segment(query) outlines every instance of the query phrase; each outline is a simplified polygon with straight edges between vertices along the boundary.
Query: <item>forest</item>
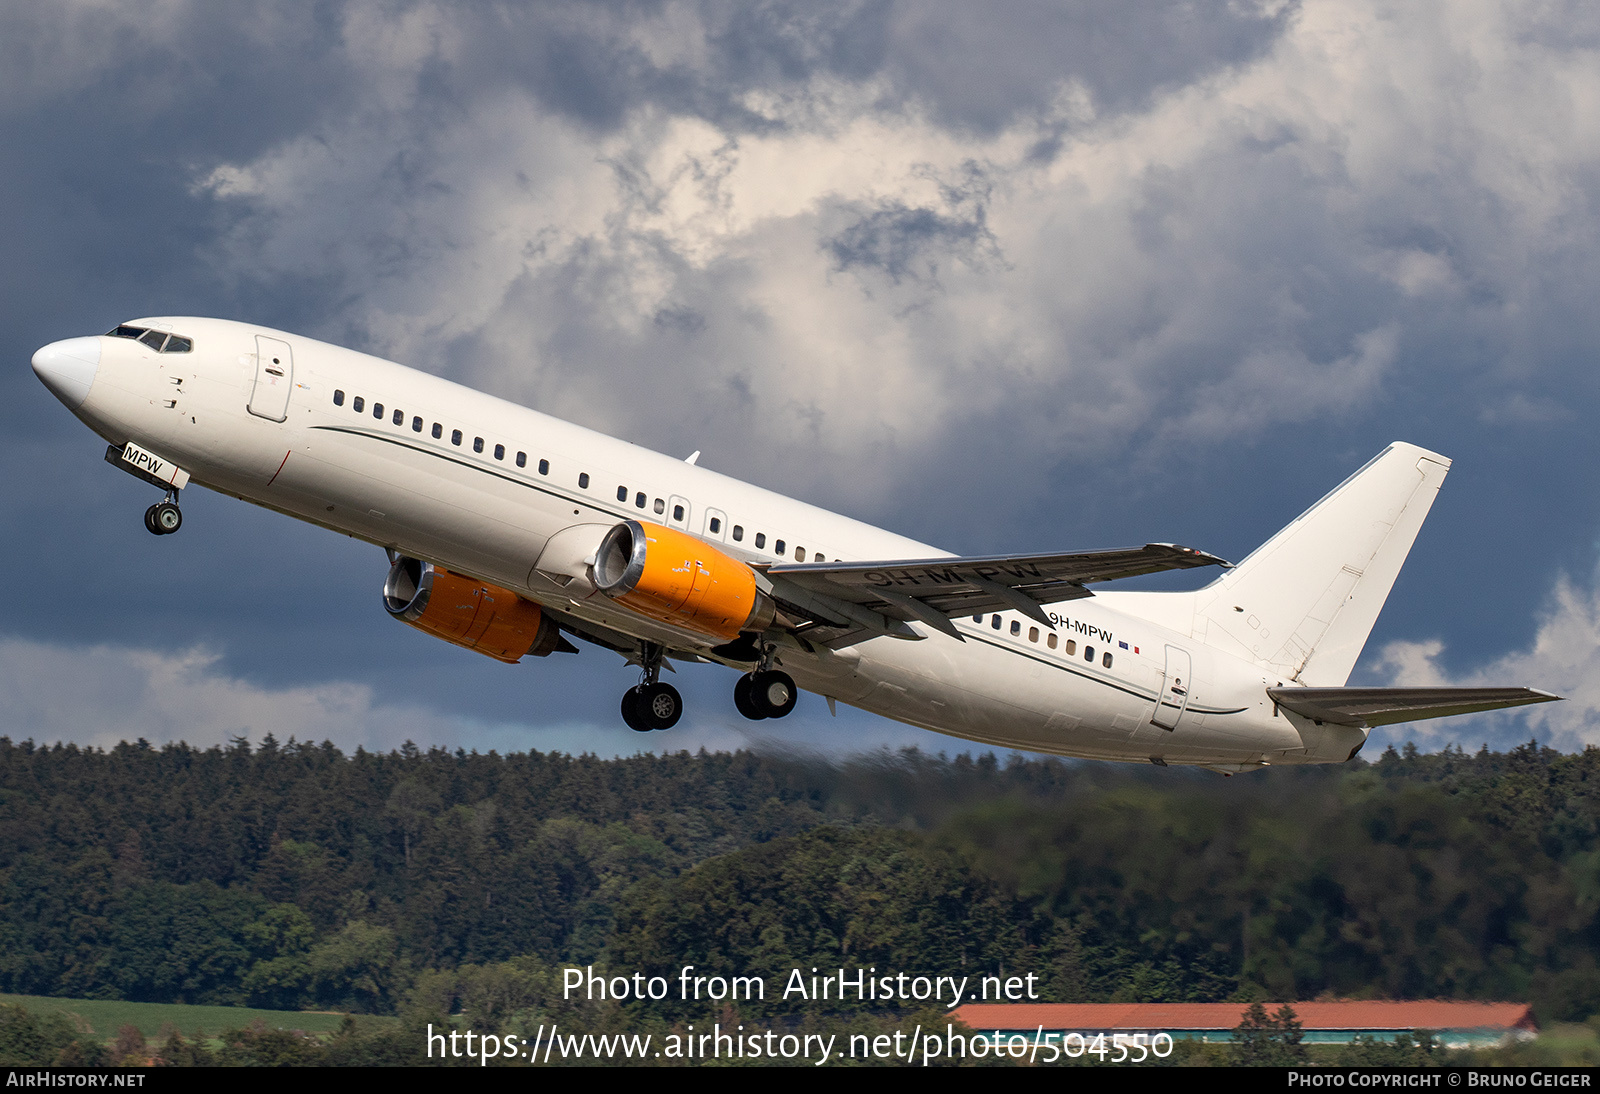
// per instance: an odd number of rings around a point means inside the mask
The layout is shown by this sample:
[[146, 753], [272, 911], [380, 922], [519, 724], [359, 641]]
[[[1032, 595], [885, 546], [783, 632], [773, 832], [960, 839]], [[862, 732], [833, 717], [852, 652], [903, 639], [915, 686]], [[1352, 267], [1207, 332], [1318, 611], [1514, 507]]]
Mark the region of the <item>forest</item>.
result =
[[[1530, 1000], [1541, 1022], [1582, 1022], [1600, 1011], [1600, 749], [1564, 755], [1531, 743], [1506, 753], [1387, 751], [1377, 761], [1231, 777], [1167, 768], [900, 752], [843, 762], [749, 752], [621, 758], [404, 749], [386, 754], [267, 739], [215, 749], [126, 743], [108, 751], [0, 740], [0, 991], [37, 995], [338, 1010], [369, 1014], [461, 1013], [490, 1022], [522, 1007], [556, 1006], [564, 965], [675, 978], [685, 964], [708, 976], [863, 967], [906, 973], [1036, 975], [1042, 1001], [1281, 1001], [1323, 997]], [[859, 1017], [859, 1004], [768, 998], [740, 1004], [739, 1015], [767, 1022]], [[672, 997], [627, 1004], [632, 1020], [671, 1023], [710, 1009]]]

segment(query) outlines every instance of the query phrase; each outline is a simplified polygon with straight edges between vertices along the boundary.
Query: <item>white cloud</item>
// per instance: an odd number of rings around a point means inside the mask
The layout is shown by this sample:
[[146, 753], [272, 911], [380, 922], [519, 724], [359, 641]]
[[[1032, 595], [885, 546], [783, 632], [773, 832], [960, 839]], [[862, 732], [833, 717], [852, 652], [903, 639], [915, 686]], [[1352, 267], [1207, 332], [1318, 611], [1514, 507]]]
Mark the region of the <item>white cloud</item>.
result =
[[[256, 4], [248, 15], [180, 0], [67, 0], [0, 11], [0, 107], [47, 190], [97, 238], [48, 242], [49, 254], [132, 292], [149, 273], [191, 267], [188, 281], [152, 279], [181, 300], [201, 282], [231, 282], [239, 319], [258, 306], [314, 317], [307, 332], [372, 349], [677, 454], [705, 448], [705, 464], [896, 525], [897, 502], [934, 528], [1011, 540], [1125, 467], [1223, 466], [1218, 454], [1301, 423], [1402, 437], [1419, 421], [1448, 453], [1579, 423], [1599, 329], [1592, 302], [1600, 291], [1600, 8], [1557, 0], [1316, 0], [1276, 5], [1242, 45], [1207, 36], [1237, 4], [1015, 4], [1007, 15], [927, 4], [481, 5], [440, 0], [351, 0], [331, 5]], [[26, 732], [85, 740], [198, 726], [213, 740], [270, 723], [351, 744], [500, 740], [630, 750], [631, 734], [591, 746], [593, 728], [473, 723], [450, 712], [388, 704], [357, 684], [275, 688], [229, 677], [211, 654], [8, 644], [6, 686]], [[189, 162], [201, 163], [173, 221], [127, 204]], [[1586, 662], [1529, 664], [1529, 682], [1577, 693]], [[1586, 741], [1587, 707], [1577, 701], [1533, 712], [1555, 731]], [[773, 729], [705, 720], [676, 739], [734, 743]], [[1425, 674], [1438, 653], [1395, 646], [1392, 671]], [[1594, 617], [1587, 595], [1566, 586], [1550, 619]], [[132, 245], [175, 222], [170, 251]], [[101, 169], [112, 154], [138, 174], [136, 187]], [[1417, 393], [1443, 393], [1427, 421]], [[88, 122], [135, 134], [121, 145]], [[123, 705], [113, 678], [142, 697]]]
[[18, 639], [0, 640], [0, 693], [7, 711], [4, 731], [15, 740], [67, 741], [104, 747], [142, 737], [156, 744], [179, 740], [207, 748], [241, 736], [257, 741], [270, 732], [280, 740], [332, 740], [341, 747], [392, 748], [408, 738], [422, 742], [451, 742], [458, 728], [437, 714], [418, 707], [378, 703], [369, 687], [348, 682], [284, 688], [265, 687], [218, 672], [219, 654], [200, 649], [171, 653], [115, 646], [66, 647]]
[[415, 704], [385, 702], [367, 685], [337, 680], [302, 686], [275, 687], [242, 679], [224, 672], [218, 652], [201, 649], [173, 652], [118, 646], [66, 646], [12, 638], [0, 640], [0, 704], [6, 711], [0, 735], [45, 744], [64, 742], [103, 748], [142, 738], [157, 746], [179, 740], [204, 749], [242, 737], [257, 745], [269, 732], [280, 742], [329, 740], [348, 753], [358, 747], [387, 752], [410, 740], [425, 748], [592, 753], [605, 757], [649, 752], [761, 750], [797, 750], [839, 755], [915, 745], [929, 751], [968, 749], [964, 743], [843, 708], [838, 721], [828, 716], [819, 699], [783, 722], [746, 723], [726, 702], [691, 710], [672, 731], [642, 735], [624, 727], [619, 717], [596, 726], [577, 722], [495, 722]]
[[1500, 713], [1419, 722], [1393, 728], [1388, 735], [1437, 747], [1452, 742], [1468, 745], [1485, 741], [1501, 749], [1527, 741], [1531, 735], [1547, 745], [1568, 752], [1600, 744], [1600, 575], [1586, 588], [1564, 576], [1558, 583], [1530, 648], [1509, 653], [1482, 667], [1454, 676], [1440, 664], [1446, 647], [1441, 640], [1391, 642], [1381, 650], [1375, 669], [1386, 682], [1398, 686], [1525, 686], [1560, 694], [1564, 702], [1541, 704]]
[[[1265, 53], [1156, 98], [1142, 112], [1099, 115], [1084, 83], [1062, 79], [1051, 103], [983, 136], [945, 126], [913, 99], [890, 97], [881, 73], [848, 80], [830, 69], [748, 90], [737, 124], [641, 99], [619, 127], [597, 132], [552, 111], [534, 91], [510, 81], [487, 85], [453, 110], [430, 99], [431, 77], [474, 64], [474, 43], [427, 4], [394, 21], [356, 4], [344, 20], [349, 59], [371, 88], [351, 109], [254, 160], [221, 166], [201, 184], [238, 217], [223, 264], [235, 276], [326, 283], [339, 306], [325, 333], [364, 336], [374, 348], [662, 448], [700, 447], [711, 430], [743, 473], [790, 489], [813, 489], [837, 464], [794, 457], [816, 449], [888, 472], [832, 489], [867, 503], [923, 470], [969, 422], [1004, 418], [1052, 464], [1068, 444], [1116, 445], [1153, 435], [1171, 445], [1229, 441], [1281, 424], [1354, 413], [1379, 398], [1412, 333], [1441, 306], [1493, 327], [1487, 359], [1444, 366], [1493, 370], [1526, 323], [1544, 271], [1594, 247], [1594, 167], [1600, 148], [1600, 69], [1593, 46], [1563, 43], [1561, 15], [1538, 3], [1309, 0]], [[640, 54], [687, 71], [713, 63], [698, 9], [674, 3], [656, 15]]]

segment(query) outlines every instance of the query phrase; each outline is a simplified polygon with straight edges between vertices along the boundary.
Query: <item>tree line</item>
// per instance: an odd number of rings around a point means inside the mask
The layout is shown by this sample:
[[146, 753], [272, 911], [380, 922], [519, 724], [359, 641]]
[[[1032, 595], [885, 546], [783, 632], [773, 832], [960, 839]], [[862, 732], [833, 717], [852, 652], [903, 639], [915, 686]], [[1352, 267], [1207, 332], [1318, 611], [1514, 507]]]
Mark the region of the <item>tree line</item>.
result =
[[[1227, 780], [1202, 772], [1060, 761], [931, 756], [914, 750], [841, 763], [747, 752], [622, 758], [432, 750], [358, 751], [270, 739], [223, 748], [126, 744], [107, 750], [0, 741], [0, 991], [42, 995], [369, 1012], [492, 1014], [557, 1005], [555, 972], [565, 964], [670, 977], [688, 963], [707, 974], [776, 976], [793, 968], [866, 968], [941, 975], [1036, 974], [1044, 1001], [1210, 1001], [1336, 997], [1530, 999], [1542, 1021], [1580, 1021], [1600, 1012], [1600, 750], [1566, 755], [1531, 744], [1503, 753], [1388, 751], [1374, 763], [1269, 771]], [[845, 1019], [859, 1005], [769, 998], [739, 1003], [750, 1020]], [[683, 1022], [696, 1005], [671, 997], [626, 1004], [627, 1021]]]

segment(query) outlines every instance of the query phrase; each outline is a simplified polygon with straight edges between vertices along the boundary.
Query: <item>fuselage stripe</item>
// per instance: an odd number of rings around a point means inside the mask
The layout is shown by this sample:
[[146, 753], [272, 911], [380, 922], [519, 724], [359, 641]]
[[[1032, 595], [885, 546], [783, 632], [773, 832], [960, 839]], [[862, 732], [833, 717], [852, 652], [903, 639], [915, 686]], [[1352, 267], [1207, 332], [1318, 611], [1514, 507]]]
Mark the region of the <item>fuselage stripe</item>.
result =
[[621, 518], [627, 516], [629, 511], [624, 509], [619, 513], [591, 499], [568, 494], [536, 482], [513, 476], [494, 469], [416, 444], [402, 438], [396, 438], [368, 430], [329, 425], [313, 425], [311, 429], [336, 432], [379, 441], [443, 460], [535, 491], [574, 504]]
[[[1129, 687], [1085, 671], [1070, 663], [1059, 662], [994, 640], [982, 634], [977, 634], [965, 629], [962, 634], [970, 641], [976, 641], [1013, 654], [1068, 673], [1152, 703], [1156, 702], [1157, 694]], [[1249, 708], [1218, 708], [1204, 707], [1191, 703], [1185, 711], [1198, 714], [1237, 714]]]
[[[410, 441], [370, 430], [331, 425], [316, 425], [309, 428], [342, 433], [383, 442], [480, 472], [623, 520], [631, 515], [628, 509], [615, 510], [588, 498], [577, 497], [532, 481], [528, 481]], [[1156, 693], [1134, 689], [1085, 671], [1070, 663], [1053, 660], [1007, 644], [995, 641], [984, 634], [963, 629], [966, 638], [1067, 673], [1152, 703], [1157, 699]], [[1238, 714], [1248, 709], [1243, 707], [1230, 709], [1203, 707], [1191, 703], [1186, 710], [1199, 714]]]

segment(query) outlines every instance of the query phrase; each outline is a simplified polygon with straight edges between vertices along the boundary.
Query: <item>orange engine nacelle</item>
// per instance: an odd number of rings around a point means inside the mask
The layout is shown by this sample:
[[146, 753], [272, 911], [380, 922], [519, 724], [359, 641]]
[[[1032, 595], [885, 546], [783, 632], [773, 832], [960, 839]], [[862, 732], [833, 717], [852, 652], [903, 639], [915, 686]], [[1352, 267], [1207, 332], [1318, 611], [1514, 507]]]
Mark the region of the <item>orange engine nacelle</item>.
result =
[[641, 615], [726, 641], [732, 641], [742, 631], [766, 629], [773, 621], [775, 610], [772, 600], [758, 589], [754, 573], [748, 566], [701, 540], [669, 527], [627, 520], [611, 529], [600, 543], [592, 569], [595, 586], [607, 596]]
[[413, 558], [401, 557], [394, 562], [384, 586], [384, 606], [392, 616], [434, 636], [508, 663], [516, 663], [523, 655], [546, 656], [562, 646], [559, 629], [544, 616], [539, 606], [502, 587], [464, 577]]

